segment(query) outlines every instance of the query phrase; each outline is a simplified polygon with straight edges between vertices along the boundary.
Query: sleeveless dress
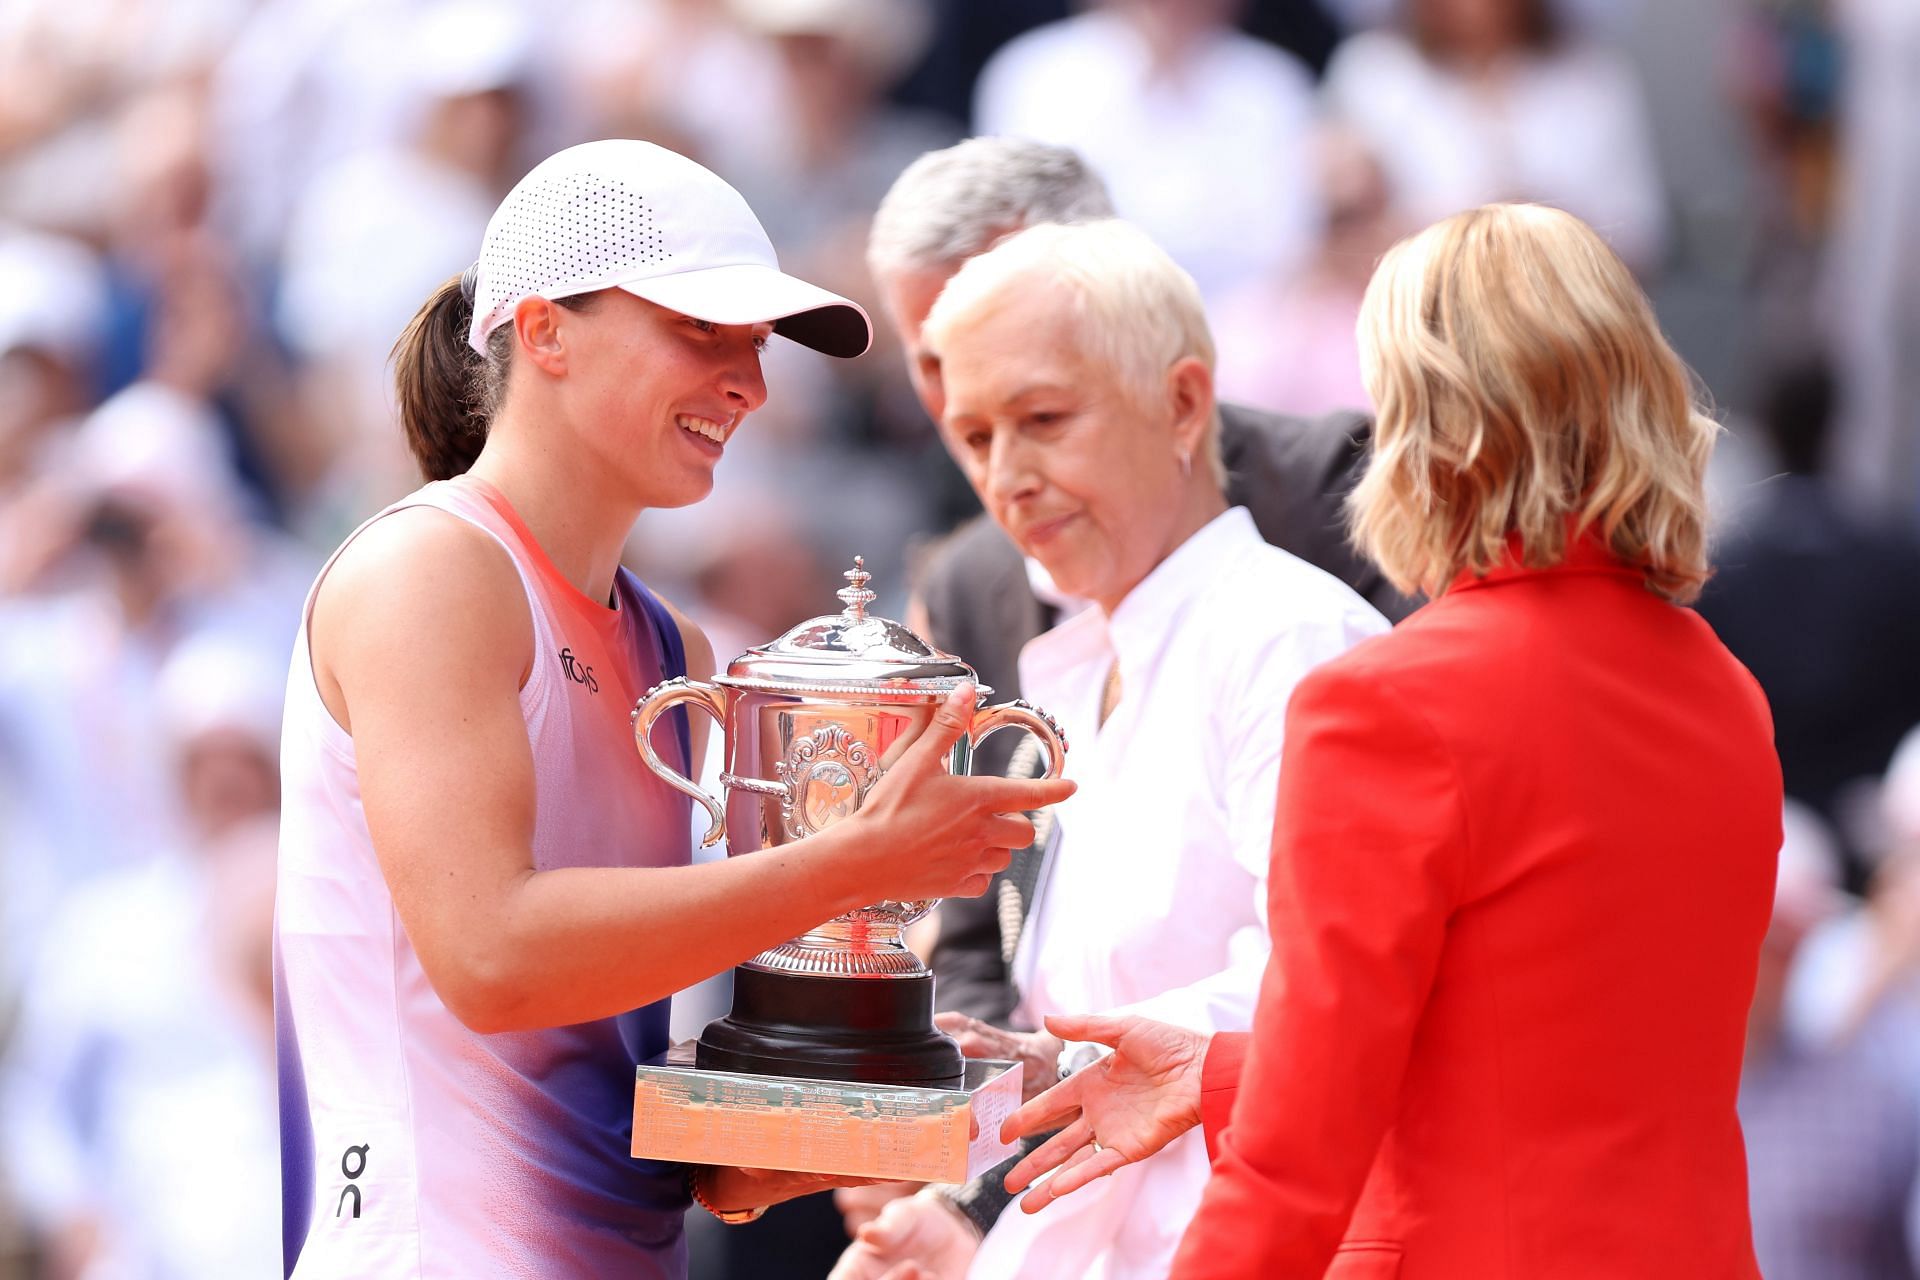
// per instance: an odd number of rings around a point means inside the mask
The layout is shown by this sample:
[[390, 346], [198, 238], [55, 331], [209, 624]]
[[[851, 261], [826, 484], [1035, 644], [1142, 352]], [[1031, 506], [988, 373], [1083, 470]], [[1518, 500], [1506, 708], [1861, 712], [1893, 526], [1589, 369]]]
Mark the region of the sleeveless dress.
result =
[[[286, 1274], [307, 1280], [347, 1277], [615, 1276], [671, 1279], [686, 1275], [682, 1168], [629, 1158], [635, 1063], [663, 1055], [668, 1043], [668, 1000], [601, 1021], [524, 1032], [478, 1035], [456, 1020], [432, 990], [397, 915], [373, 849], [361, 803], [352, 740], [327, 711], [313, 679], [306, 632], [314, 595], [309, 594], [292, 660], [282, 743], [283, 807], [274, 946]], [[628, 718], [635, 700], [661, 679], [685, 673], [679, 632], [659, 600], [622, 568], [611, 608], [586, 598], [558, 573], [497, 488], [468, 476], [429, 485], [368, 521], [413, 506], [435, 507], [485, 530], [509, 553], [528, 596], [535, 648], [531, 672], [519, 696], [535, 765], [537, 800], [532, 856], [537, 870], [573, 866], [669, 867], [690, 861], [689, 802], [656, 778], [638, 758]], [[685, 712], [677, 712], [663, 752], [685, 771], [688, 753]], [[431, 653], [395, 653], [394, 662], [431, 662]]]

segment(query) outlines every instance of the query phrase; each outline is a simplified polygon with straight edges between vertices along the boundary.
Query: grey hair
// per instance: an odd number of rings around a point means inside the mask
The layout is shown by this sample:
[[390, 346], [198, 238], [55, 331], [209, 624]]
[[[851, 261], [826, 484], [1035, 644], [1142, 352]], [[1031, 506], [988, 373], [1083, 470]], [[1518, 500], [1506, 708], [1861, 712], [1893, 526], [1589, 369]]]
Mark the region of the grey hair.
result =
[[[1200, 291], [1190, 275], [1137, 227], [1109, 218], [1078, 224], [1042, 224], [1022, 229], [961, 266], [945, 286], [925, 320], [921, 335], [928, 350], [944, 354], [954, 333], [1008, 303], [1030, 295], [1025, 287], [1035, 280], [1060, 284], [1070, 296], [1082, 353], [1140, 403], [1149, 404], [1165, 391], [1167, 372], [1183, 358], [1199, 359], [1211, 375], [1217, 357]], [[1219, 419], [1217, 406], [1202, 443], [1202, 459], [1223, 488], [1227, 479], [1219, 448]]]
[[1114, 207], [1104, 183], [1078, 153], [1069, 148], [1010, 137], [977, 137], [919, 157], [896, 180], [875, 213], [868, 241], [867, 264], [876, 278], [893, 271], [949, 268], [988, 249], [998, 238], [1029, 225], [1091, 221], [1113, 217]]

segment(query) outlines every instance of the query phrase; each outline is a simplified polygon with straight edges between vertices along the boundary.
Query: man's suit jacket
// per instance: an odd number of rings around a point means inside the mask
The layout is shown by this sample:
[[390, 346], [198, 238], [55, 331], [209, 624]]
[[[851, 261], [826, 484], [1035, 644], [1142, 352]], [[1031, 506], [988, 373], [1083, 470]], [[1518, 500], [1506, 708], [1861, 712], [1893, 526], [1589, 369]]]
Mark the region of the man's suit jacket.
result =
[[[1413, 607], [1348, 543], [1342, 504], [1364, 470], [1371, 425], [1365, 415], [1345, 413], [1307, 420], [1222, 404], [1221, 451], [1229, 475], [1228, 502], [1248, 507], [1264, 539], [1344, 580], [1392, 621], [1405, 616]], [[1022, 554], [991, 519], [981, 515], [954, 532], [935, 552], [917, 581], [917, 593], [928, 614], [931, 641], [970, 663], [999, 700], [1019, 696], [1017, 657], [1026, 642], [1054, 625], [1054, 612], [1031, 593]], [[955, 1009], [1003, 1026], [1016, 1002], [1003, 953], [1006, 926], [1017, 927], [1022, 909], [1004, 910], [1003, 879], [981, 899], [949, 899], [941, 905], [941, 930], [932, 960], [940, 1009]], [[1003, 771], [1018, 735], [1002, 734], [990, 739], [981, 753], [979, 770]], [[1032, 853], [1016, 858], [1012, 880], [1032, 884]]]
[[1203, 1066], [1203, 1105], [1216, 1157], [1207, 1192], [1173, 1269], [1177, 1279], [1481, 1280], [1754, 1277], [1745, 1162], [1735, 1102], [1758, 955], [1771, 910], [1783, 799], [1768, 713], [1758, 686], [1695, 613], [1652, 595], [1641, 576], [1589, 538], [1550, 570], [1503, 566], [1482, 580], [1467, 578], [1395, 629], [1322, 666], [1299, 685], [1288, 709], [1270, 882], [1271, 958], [1250, 1037], [1216, 1037]]

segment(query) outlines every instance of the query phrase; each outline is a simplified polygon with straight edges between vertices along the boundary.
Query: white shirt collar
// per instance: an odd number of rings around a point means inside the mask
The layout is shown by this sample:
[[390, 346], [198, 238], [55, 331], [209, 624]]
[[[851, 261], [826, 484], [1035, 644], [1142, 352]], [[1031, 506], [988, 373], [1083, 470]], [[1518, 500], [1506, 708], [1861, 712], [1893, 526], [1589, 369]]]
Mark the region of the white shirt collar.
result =
[[[1243, 548], [1264, 544], [1247, 509], [1234, 506], [1210, 521], [1181, 544], [1132, 589], [1110, 616], [1090, 607], [1028, 642], [1021, 654], [1022, 690], [1054, 685], [1056, 679], [1091, 662], [1099, 666], [1099, 679], [1104, 681], [1108, 665], [1118, 664], [1123, 685], [1139, 690], [1180, 621], [1188, 603], [1211, 583], [1219, 563]], [[1079, 707], [1063, 706], [1055, 711], [1078, 718]]]
[[1230, 507], [1198, 530], [1176, 548], [1121, 600], [1106, 622], [1110, 642], [1120, 662], [1123, 678], [1139, 665], [1151, 665], [1178, 623], [1187, 604], [1209, 584], [1219, 563], [1238, 548], [1263, 544], [1249, 511], [1243, 507]]

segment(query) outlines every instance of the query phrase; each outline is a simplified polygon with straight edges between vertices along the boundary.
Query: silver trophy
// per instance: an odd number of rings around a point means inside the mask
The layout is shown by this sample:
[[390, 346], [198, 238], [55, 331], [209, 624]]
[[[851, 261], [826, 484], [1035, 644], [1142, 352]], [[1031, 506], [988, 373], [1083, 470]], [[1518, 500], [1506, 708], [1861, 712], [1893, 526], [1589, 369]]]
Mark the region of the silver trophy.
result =
[[[957, 683], [978, 683], [974, 670], [955, 656], [938, 651], [898, 622], [866, 613], [875, 597], [859, 556], [839, 596], [844, 610], [808, 620], [766, 646], [750, 649], [711, 682], [680, 678], [664, 682], [640, 701], [632, 715], [638, 748], [651, 770], [704, 806], [712, 818], [704, 845], [726, 838], [733, 857], [812, 836], [857, 811], [894, 758], [913, 741]], [[709, 1026], [700, 1039], [697, 1062], [700, 1068], [834, 1079], [936, 1084], [959, 1080], [964, 1068], [956, 1045], [931, 1027], [932, 976], [905, 943], [902, 931], [936, 904], [926, 901], [881, 901], [834, 918], [736, 968], [733, 1012]], [[652, 726], [662, 713], [682, 703], [703, 709], [723, 727], [723, 805], [664, 762], [650, 744]], [[999, 729], [1017, 727], [1035, 734], [1047, 749], [1049, 778], [1059, 776], [1067, 744], [1057, 724], [1040, 709], [1018, 701], [977, 709], [968, 733], [955, 745], [948, 768], [965, 774], [981, 741]]]

